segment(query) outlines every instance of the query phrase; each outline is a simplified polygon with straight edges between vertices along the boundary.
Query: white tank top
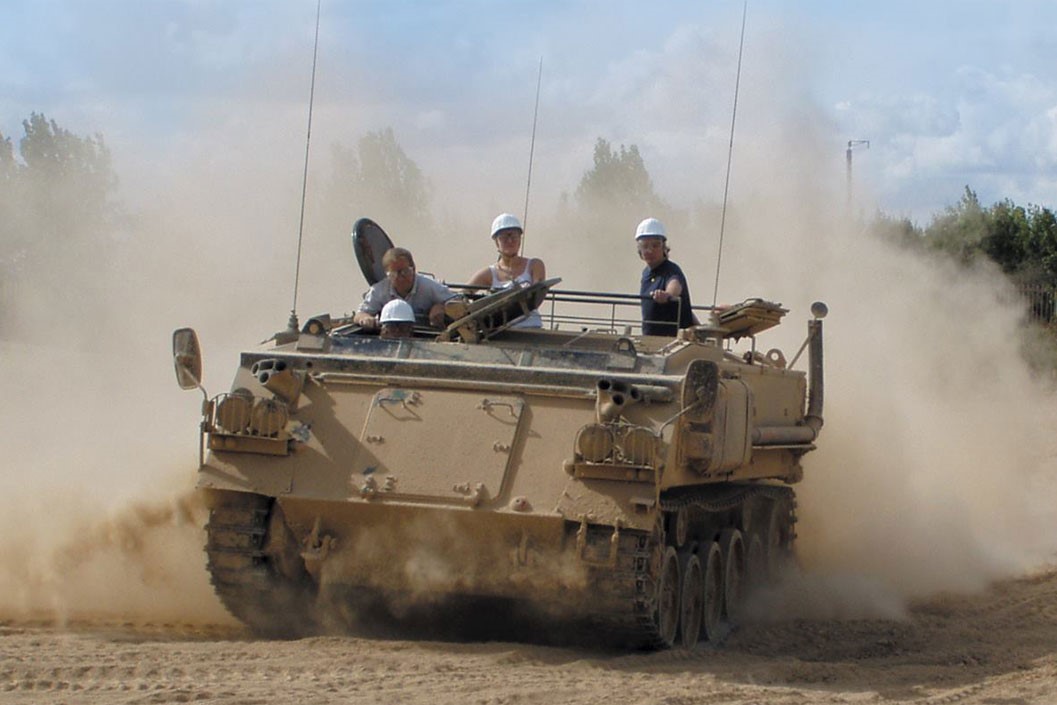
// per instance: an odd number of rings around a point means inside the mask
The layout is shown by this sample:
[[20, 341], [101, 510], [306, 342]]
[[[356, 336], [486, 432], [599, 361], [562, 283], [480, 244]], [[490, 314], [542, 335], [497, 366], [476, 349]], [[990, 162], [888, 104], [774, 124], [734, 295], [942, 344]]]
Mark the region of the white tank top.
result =
[[[491, 288], [494, 291], [509, 288], [515, 283], [532, 284], [531, 267], [532, 259], [527, 259], [524, 270], [510, 281], [501, 281], [498, 276], [497, 264], [489, 266], [492, 281]], [[514, 328], [542, 328], [542, 319], [538, 310], [534, 310], [518, 319], [509, 327]]]

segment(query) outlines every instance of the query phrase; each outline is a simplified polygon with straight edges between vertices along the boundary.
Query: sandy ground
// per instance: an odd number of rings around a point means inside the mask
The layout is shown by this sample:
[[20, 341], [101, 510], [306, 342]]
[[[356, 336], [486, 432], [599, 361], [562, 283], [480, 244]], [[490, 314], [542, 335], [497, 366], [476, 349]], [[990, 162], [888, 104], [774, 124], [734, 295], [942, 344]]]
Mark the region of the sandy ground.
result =
[[693, 651], [624, 654], [513, 643], [466, 643], [327, 636], [293, 641], [257, 641], [235, 624], [134, 623], [104, 618], [72, 618], [62, 625], [25, 618], [0, 619], [0, 703], [155, 703], [188, 702], [245, 705], [260, 703], [408, 703], [412, 704], [599, 703], [739, 703], [977, 703], [995, 705], [1057, 702], [1057, 570], [998, 584], [979, 596], [941, 596], [913, 605], [906, 620], [797, 621], [748, 624], [731, 633], [719, 649], [705, 644]]

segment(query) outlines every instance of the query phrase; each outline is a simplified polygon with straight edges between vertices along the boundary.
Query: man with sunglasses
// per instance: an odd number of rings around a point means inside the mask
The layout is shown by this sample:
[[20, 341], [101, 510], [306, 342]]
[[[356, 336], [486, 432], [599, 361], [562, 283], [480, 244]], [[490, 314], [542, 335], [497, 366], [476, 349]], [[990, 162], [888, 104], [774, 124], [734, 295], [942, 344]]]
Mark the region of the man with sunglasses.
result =
[[381, 261], [387, 276], [370, 287], [353, 319], [356, 324], [369, 329], [377, 329], [379, 325], [378, 317], [385, 304], [395, 299], [402, 299], [410, 304], [419, 323], [427, 323], [436, 328], [444, 328], [444, 303], [456, 296], [448, 287], [430, 278], [417, 273], [411, 252], [405, 248], [395, 247], [385, 252]]

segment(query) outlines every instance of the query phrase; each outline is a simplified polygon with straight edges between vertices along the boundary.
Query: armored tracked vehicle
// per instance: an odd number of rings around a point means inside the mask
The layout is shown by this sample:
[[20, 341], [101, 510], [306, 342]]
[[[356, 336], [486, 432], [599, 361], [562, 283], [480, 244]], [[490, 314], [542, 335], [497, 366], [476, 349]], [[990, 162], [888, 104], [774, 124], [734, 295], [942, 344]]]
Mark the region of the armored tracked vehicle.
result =
[[[208, 499], [207, 565], [218, 596], [233, 614], [259, 634], [283, 636], [316, 632], [369, 606], [399, 615], [414, 606], [440, 609], [450, 601], [506, 602], [543, 623], [576, 624], [586, 638], [601, 645], [660, 648], [720, 639], [737, 615], [748, 585], [765, 579], [791, 557], [796, 531], [794, 485], [822, 427], [822, 304], [813, 305], [807, 333], [808, 371], [795, 371], [779, 350], [757, 351], [756, 336], [779, 322], [786, 309], [759, 299], [700, 316], [709, 321], [668, 338], [637, 335], [638, 321], [619, 321], [613, 295], [560, 291], [552, 280], [488, 295], [453, 307], [451, 324], [443, 331], [416, 329], [415, 337], [388, 340], [322, 315], [241, 354], [231, 391], [204, 400], [197, 485]], [[201, 388], [201, 354], [193, 329], [174, 333], [174, 358], [181, 387]], [[544, 311], [544, 329], [510, 328], [511, 321], [535, 307]]]

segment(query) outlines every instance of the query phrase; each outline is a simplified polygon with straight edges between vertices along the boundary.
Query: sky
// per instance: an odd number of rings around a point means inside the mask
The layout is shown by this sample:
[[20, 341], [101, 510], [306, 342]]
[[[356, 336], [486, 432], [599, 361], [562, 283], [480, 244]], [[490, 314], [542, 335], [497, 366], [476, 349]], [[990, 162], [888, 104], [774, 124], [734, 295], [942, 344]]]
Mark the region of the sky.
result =
[[[330, 144], [352, 144], [367, 131], [393, 126], [399, 142], [430, 178], [439, 204], [469, 192], [488, 209], [518, 210], [525, 197], [538, 67], [543, 65], [533, 169], [533, 203], [544, 209], [575, 189], [597, 138], [638, 147], [661, 195], [676, 206], [721, 200], [730, 133], [743, 3], [730, 0], [655, 3], [455, 0], [446, 2], [323, 0], [314, 105], [312, 156], [321, 166]], [[733, 152], [731, 194], [753, 188], [738, 179], [739, 159], [795, 159], [806, 129], [824, 156], [802, 176], [828, 184], [839, 208], [850, 192], [855, 211], [905, 215], [922, 224], [972, 187], [985, 204], [1006, 198], [1053, 207], [1057, 172], [1057, 4], [1046, 0], [932, 0], [855, 3], [818, 0], [750, 0], [747, 14]], [[223, 158], [198, 152], [205, 136], [221, 135], [234, 152], [255, 149], [240, 134], [268, 141], [269, 167], [299, 174], [306, 133], [316, 3], [311, 0], [5, 0], [0, 28], [0, 133], [18, 140], [23, 118], [40, 111], [76, 134], [101, 133], [111, 148], [126, 203], [150, 202], [152, 188], [187, 159]], [[849, 189], [845, 151], [855, 140]]]

